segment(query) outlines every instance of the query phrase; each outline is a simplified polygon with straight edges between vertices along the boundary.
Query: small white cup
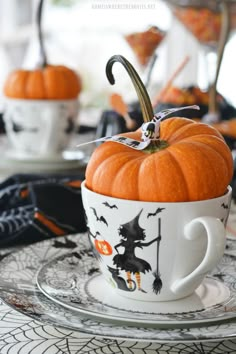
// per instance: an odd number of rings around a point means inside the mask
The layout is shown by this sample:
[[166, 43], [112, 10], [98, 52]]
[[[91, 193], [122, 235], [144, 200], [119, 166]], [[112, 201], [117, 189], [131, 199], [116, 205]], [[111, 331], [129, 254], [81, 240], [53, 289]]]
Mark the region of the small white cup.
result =
[[88, 225], [90, 239], [102, 273], [108, 282], [120, 295], [137, 300], [150, 301], [163, 301], [176, 300], [192, 294], [202, 282], [204, 278], [220, 261], [224, 253], [226, 239], [225, 234], [225, 226], [229, 213], [232, 191], [230, 185], [223, 196], [208, 200], [189, 202], [166, 203], [134, 201], [114, 198], [95, 193], [87, 188], [85, 180], [82, 184], [82, 197]]
[[68, 145], [75, 131], [75, 122], [77, 122], [79, 107], [78, 99], [68, 100], [35, 100], [13, 99], [7, 99], [5, 100], [3, 117], [5, 125], [6, 133], [12, 148], [17, 154], [25, 156], [45, 157], [59, 155]]

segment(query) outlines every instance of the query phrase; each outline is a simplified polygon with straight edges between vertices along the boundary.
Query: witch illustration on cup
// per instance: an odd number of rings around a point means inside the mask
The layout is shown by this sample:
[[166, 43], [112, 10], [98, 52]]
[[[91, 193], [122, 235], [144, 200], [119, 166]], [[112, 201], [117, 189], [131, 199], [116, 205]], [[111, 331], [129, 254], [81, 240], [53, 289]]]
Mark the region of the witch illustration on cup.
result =
[[[141, 273], [145, 273], [152, 270], [151, 265], [145, 260], [136, 256], [135, 251], [136, 248], [141, 248], [147, 247], [157, 241], [157, 268], [155, 274], [155, 278], [153, 284], [153, 290], [157, 295], [161, 290], [162, 286], [162, 282], [160, 276], [158, 267], [159, 249], [159, 245], [161, 240], [160, 229], [160, 223], [161, 219], [159, 217], [158, 220], [159, 229], [158, 236], [152, 240], [148, 242], [142, 242], [146, 239], [145, 230], [139, 224], [139, 218], [142, 212], [142, 209], [135, 218], [129, 222], [122, 225], [120, 227], [118, 230], [119, 234], [122, 238], [120, 243], [116, 244], [114, 247], [117, 253], [113, 258], [113, 264], [118, 268], [125, 271], [127, 279], [126, 281], [131, 292], [134, 286], [134, 282], [132, 279], [132, 274], [134, 275], [136, 280], [137, 286], [137, 290], [146, 293], [145, 289], [142, 289], [141, 282]], [[119, 248], [124, 248], [124, 253], [122, 254], [119, 253]]]

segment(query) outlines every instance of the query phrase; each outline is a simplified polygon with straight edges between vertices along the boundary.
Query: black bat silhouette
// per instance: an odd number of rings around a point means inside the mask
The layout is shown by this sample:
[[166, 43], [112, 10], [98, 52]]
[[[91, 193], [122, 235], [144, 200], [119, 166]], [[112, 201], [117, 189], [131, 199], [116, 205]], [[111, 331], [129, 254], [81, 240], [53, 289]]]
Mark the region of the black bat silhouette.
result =
[[108, 224], [106, 220], [103, 216], [98, 217], [97, 213], [95, 208], [91, 207], [91, 209], [92, 209], [97, 221], [98, 221], [105, 223], [108, 227]]
[[103, 204], [111, 209], [116, 208], [117, 209], [119, 208], [115, 205], [111, 205], [107, 202], [103, 202], [105, 203], [101, 203]]
[[161, 212], [162, 212], [162, 210], [166, 209], [164, 208], [157, 208], [157, 210], [153, 213], [148, 213], [147, 218], [151, 217], [149, 216], [154, 216]]
[[65, 248], [72, 249], [77, 247], [77, 244], [74, 242], [66, 238], [65, 241], [66, 242], [61, 242], [57, 240], [54, 241], [53, 246], [53, 247], [58, 248]]
[[228, 209], [228, 205], [223, 203], [222, 204], [221, 206], [225, 209]]
[[93, 267], [89, 269], [88, 274], [88, 275], [92, 276], [94, 274], [99, 272], [99, 268], [97, 268]]

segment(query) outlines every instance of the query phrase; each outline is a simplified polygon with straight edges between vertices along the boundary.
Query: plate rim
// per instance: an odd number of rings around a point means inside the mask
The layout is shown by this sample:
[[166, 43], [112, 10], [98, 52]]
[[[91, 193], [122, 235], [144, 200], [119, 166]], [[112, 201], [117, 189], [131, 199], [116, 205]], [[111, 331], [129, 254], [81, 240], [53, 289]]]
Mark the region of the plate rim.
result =
[[[230, 340], [236, 338], [236, 321], [226, 321], [227, 328], [225, 328], [225, 323], [207, 326], [203, 326], [204, 332], [195, 334], [193, 333], [191, 338], [182, 336], [178, 337], [175, 335], [173, 340], [173, 334], [165, 338], [160, 338], [157, 331], [164, 332], [157, 328], [153, 330], [149, 337], [145, 336], [143, 331], [137, 336], [133, 336], [133, 330], [126, 326], [125, 331], [129, 333], [120, 336], [118, 332], [115, 337], [108, 330], [108, 333], [102, 333], [96, 329], [91, 331], [90, 326], [84, 326], [79, 328], [74, 325], [69, 327], [65, 323], [59, 322], [55, 323], [55, 319], [47, 313], [47, 318], [40, 319], [37, 314], [24, 312], [22, 308], [15, 306], [7, 300], [6, 295], [3, 295], [4, 289], [0, 290], [0, 299], [15, 311], [20, 313], [24, 316], [28, 316], [36, 321], [40, 321], [54, 327], [62, 328], [95, 336], [110, 339], [135, 341], [153, 343], [171, 343], [175, 344], [182, 343], [195, 343], [220, 342]], [[52, 247], [53, 239], [39, 241], [33, 245], [29, 245], [21, 249], [17, 249], [4, 258], [0, 263], [0, 270], [3, 264], [7, 264], [8, 265], [14, 254], [19, 254], [23, 252], [24, 257], [27, 253], [26, 250], [30, 250], [32, 248], [38, 247], [42, 248], [42, 244], [47, 244], [47, 250]], [[73, 240], [77, 242], [86, 235], [87, 237], [87, 233], [81, 234], [73, 235]], [[31, 279], [32, 284], [37, 291], [36, 285], [34, 284], [35, 278], [35, 274]], [[71, 234], [60, 238], [66, 240], [69, 236], [69, 241], [71, 238]], [[81, 314], [80, 319], [80, 324], [84, 317]], [[70, 250], [64, 250], [64, 254], [70, 252]], [[45, 306], [40, 303], [41, 306], [45, 312]], [[144, 332], [149, 332], [150, 328], [146, 328]], [[41, 292], [40, 296], [44, 297], [48, 301], [49, 301]], [[102, 322], [97, 322], [98, 326], [102, 325]], [[180, 329], [176, 329], [177, 333], [179, 333]], [[226, 255], [227, 259], [232, 257]], [[37, 299], [38, 303], [41, 300]], [[8, 290], [5, 291], [9, 294]], [[124, 329], [124, 326], [120, 327]], [[208, 328], [212, 330], [207, 330]]]
[[[79, 314], [83, 314], [92, 318], [95, 318], [101, 321], [113, 321], [116, 323], [121, 323], [129, 325], [129, 326], [140, 325], [147, 327], [164, 328], [178, 328], [191, 325], [190, 326], [211, 324], [223, 322], [229, 320], [236, 319], [236, 313], [225, 313], [225, 317], [190, 320], [180, 320], [176, 319], [172, 321], [169, 319], [165, 319], [159, 320], [151, 319], [147, 320], [143, 319], [124, 317], [121, 315], [110, 314], [110, 315], [100, 311], [92, 310], [88, 308], [80, 307], [76, 307], [59, 299], [58, 299], [46, 291], [41, 284], [39, 278], [44, 271], [52, 264], [65, 257], [70, 254], [69, 253], [50, 260], [43, 265], [41, 267], [37, 272], [36, 277], [36, 284], [38, 288], [47, 298], [56, 303], [60, 306], [64, 307]], [[103, 279], [101, 273], [93, 275], [83, 282], [82, 286], [85, 293], [89, 300], [94, 302], [94, 304], [98, 303], [106, 307], [106, 304], [103, 304], [95, 299], [91, 294], [90, 298], [86, 290], [86, 288], [89, 282], [98, 277], [102, 277], [100, 278]], [[230, 291], [229, 297], [220, 303], [216, 303], [210, 307], [212, 308], [225, 305], [231, 300], [232, 296], [230, 289], [224, 284], [222, 285]], [[205, 281], [208, 279], [220, 284], [221, 282], [216, 279], [212, 277], [206, 277]], [[187, 313], [201, 312], [201, 310], [197, 311], [188, 311]], [[124, 311], [124, 316], [127, 311], [123, 309], [120, 309]], [[153, 316], [159, 316], [156, 312]], [[108, 304], [107, 306], [109, 309], [110, 307]]]

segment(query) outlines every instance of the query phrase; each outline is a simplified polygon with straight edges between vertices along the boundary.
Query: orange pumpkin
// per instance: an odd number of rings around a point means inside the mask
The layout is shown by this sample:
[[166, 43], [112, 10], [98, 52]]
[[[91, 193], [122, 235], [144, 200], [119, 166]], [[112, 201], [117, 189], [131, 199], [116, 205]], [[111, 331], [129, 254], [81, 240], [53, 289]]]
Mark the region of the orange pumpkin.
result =
[[72, 70], [65, 66], [59, 65], [61, 66], [46, 65], [45, 67], [34, 70], [25, 70], [21, 69], [11, 72], [7, 78], [3, 90], [5, 96], [10, 98], [25, 99], [75, 99], [81, 91], [82, 85], [80, 77]]
[[42, 12], [44, 0], [39, 0], [36, 16], [40, 51], [39, 68], [32, 70], [19, 69], [11, 72], [7, 78], [3, 88], [4, 95], [9, 98], [20, 99], [76, 99], [82, 88], [82, 84], [80, 76], [74, 70], [62, 65], [49, 65], [47, 61], [47, 57], [44, 44], [41, 25]]
[[[96, 148], [86, 168], [86, 186], [91, 190], [98, 193], [118, 198], [134, 200], [169, 202], [178, 202], [204, 200], [217, 197], [224, 194], [233, 174], [233, 161], [231, 152], [220, 133], [211, 126], [188, 119], [175, 117], [162, 121], [160, 125], [160, 139], [154, 141], [144, 150], [139, 151], [115, 142], [106, 142]], [[111, 67], [116, 60], [124, 65], [131, 77], [139, 97], [145, 122], [151, 120], [153, 116], [150, 100], [144, 87], [133, 67], [126, 59], [120, 56], [113, 56], [107, 64], [107, 73], [109, 81], [114, 84], [114, 79], [111, 73]], [[141, 141], [141, 129], [123, 135]]]

